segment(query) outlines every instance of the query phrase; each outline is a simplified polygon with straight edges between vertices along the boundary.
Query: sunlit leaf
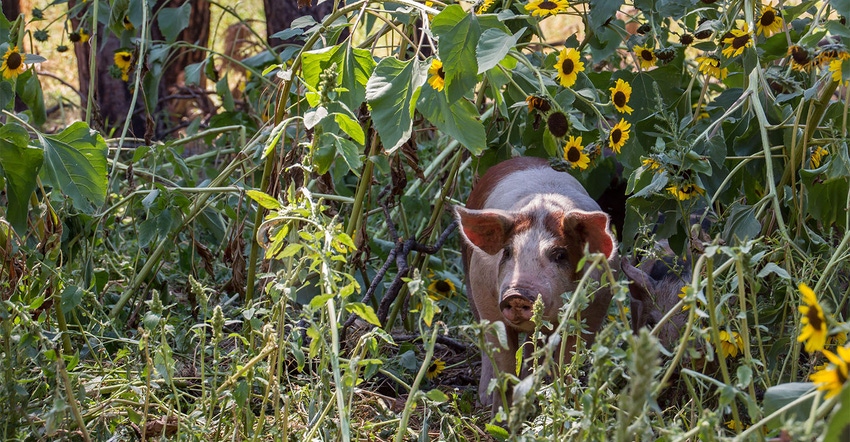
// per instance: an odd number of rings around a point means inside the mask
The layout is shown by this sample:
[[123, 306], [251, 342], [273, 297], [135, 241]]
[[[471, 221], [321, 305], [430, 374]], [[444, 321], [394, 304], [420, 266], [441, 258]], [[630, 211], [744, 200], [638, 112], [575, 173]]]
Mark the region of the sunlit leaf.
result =
[[421, 88], [426, 79], [427, 66], [415, 59], [401, 61], [395, 58], [388, 57], [383, 59], [375, 69], [367, 85], [366, 98], [372, 113], [372, 120], [375, 128], [380, 136], [386, 151], [392, 153], [410, 138], [412, 131], [413, 114]]
[[29, 137], [25, 129], [17, 124], [6, 124], [0, 128], [0, 176], [5, 176], [6, 186], [6, 194], [8, 202], [6, 218], [19, 235], [23, 235], [27, 226], [27, 217], [31, 194], [36, 188], [36, 179], [43, 163], [44, 155], [43, 150], [28, 147]]
[[43, 180], [71, 198], [76, 208], [87, 213], [93, 213], [92, 203], [102, 205], [105, 201], [107, 185], [107, 147], [102, 137], [91, 129], [83, 122], [75, 122], [57, 135], [47, 135], [39, 134], [38, 137], [44, 149], [44, 166], [41, 172]]
[[481, 34], [479, 23], [474, 13], [464, 11], [460, 5], [450, 5], [433, 19], [431, 26], [432, 31], [439, 40], [438, 51], [445, 75], [447, 93], [450, 103], [458, 100], [471, 90], [477, 82], [478, 66], [476, 50]]

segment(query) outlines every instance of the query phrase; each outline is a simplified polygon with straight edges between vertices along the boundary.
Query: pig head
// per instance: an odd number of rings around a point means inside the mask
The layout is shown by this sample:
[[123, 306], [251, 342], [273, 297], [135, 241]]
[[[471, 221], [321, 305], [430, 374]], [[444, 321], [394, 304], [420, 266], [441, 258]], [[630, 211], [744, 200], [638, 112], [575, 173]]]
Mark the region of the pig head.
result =
[[[609, 218], [589, 196], [582, 186], [569, 174], [553, 170], [545, 160], [533, 158], [518, 158], [495, 165], [479, 180], [469, 197], [466, 208], [455, 208], [463, 239], [462, 249], [468, 297], [476, 319], [504, 322], [510, 348], [496, 352], [493, 363], [503, 372], [514, 372], [516, 364], [515, 354], [519, 346], [518, 334], [533, 331], [532, 306], [539, 295], [544, 305], [543, 319], [557, 325], [559, 311], [563, 304], [562, 294], [573, 291], [582, 275], [576, 267], [587, 249], [592, 253], [601, 253], [611, 260], [616, 256], [616, 242], [609, 229]], [[589, 306], [582, 314], [589, 332], [583, 337], [589, 341], [601, 325], [611, 299], [610, 291], [602, 289], [593, 296]], [[479, 398], [484, 405], [496, 399], [485, 392], [494, 374], [490, 359], [482, 354], [482, 372], [479, 388]], [[494, 349], [498, 347], [498, 341], [493, 337], [487, 337]], [[575, 342], [564, 342], [571, 348]]]

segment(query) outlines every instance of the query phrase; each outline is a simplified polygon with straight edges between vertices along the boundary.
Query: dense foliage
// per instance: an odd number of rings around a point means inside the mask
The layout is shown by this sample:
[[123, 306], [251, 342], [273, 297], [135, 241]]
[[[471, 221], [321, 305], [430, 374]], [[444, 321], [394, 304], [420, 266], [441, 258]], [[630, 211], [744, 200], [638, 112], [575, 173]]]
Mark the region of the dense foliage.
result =
[[[850, 427], [849, 348], [850, 157], [847, 146], [850, 87], [849, 2], [651, 1], [484, 0], [478, 3], [401, 0], [335, 2], [333, 12], [319, 21], [307, 15], [275, 35], [289, 43], [270, 47], [236, 7], [210, 4], [247, 29], [255, 49], [239, 56], [179, 39], [192, 14], [190, 4], [163, 8], [144, 0], [97, 0], [44, 4], [11, 22], [0, 16], [0, 191], [0, 431], [4, 440], [138, 440], [151, 437], [186, 440], [468, 440], [721, 440], [845, 440]], [[514, 387], [514, 403], [497, 414], [475, 407], [479, 354], [493, 353], [482, 337], [495, 326], [474, 323], [465, 299], [451, 204], [462, 204], [475, 178], [491, 165], [514, 156], [543, 156], [573, 175], [619, 219], [620, 255], [637, 261], [655, 259], [665, 239], [688, 279], [662, 321], [635, 335], [631, 330], [627, 279], [613, 268], [602, 278], [615, 294], [605, 328], [563, 366], [542, 334], [533, 336], [533, 374], [499, 373], [498, 384]], [[40, 51], [52, 44], [62, 53], [72, 44], [89, 50], [91, 69], [108, 69], [132, 98], [122, 122], [101, 122], [93, 93], [80, 97], [81, 119], [53, 129], [38, 68]], [[179, 112], [162, 106], [162, 75], [186, 48], [205, 51], [204, 61], [180, 66], [183, 84], [209, 98], [210, 109]], [[571, 320], [601, 282], [585, 281], [566, 300], [556, 337], [580, 334], [581, 323]], [[682, 318], [672, 343], [654, 338], [676, 316]], [[130, 132], [133, 115], [146, 119], [146, 134]], [[100, 67], [97, 52], [111, 50], [112, 65]]]

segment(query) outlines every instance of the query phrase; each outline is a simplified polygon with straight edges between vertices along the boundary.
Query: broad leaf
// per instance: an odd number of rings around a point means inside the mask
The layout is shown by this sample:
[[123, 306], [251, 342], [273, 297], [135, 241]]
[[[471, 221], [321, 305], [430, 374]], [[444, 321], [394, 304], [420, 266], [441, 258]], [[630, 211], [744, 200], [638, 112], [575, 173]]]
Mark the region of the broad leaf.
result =
[[624, 2], [621, 0], [607, 0], [603, 1], [595, 1], [591, 2], [590, 11], [588, 19], [589, 24], [593, 31], [598, 32], [604, 27], [607, 22], [616, 16], [616, 13]]
[[22, 236], [27, 226], [27, 215], [30, 196], [36, 188], [36, 178], [43, 162], [44, 153], [42, 149], [28, 148], [29, 136], [25, 129], [18, 125], [10, 123], [0, 127], [0, 172], [5, 176], [8, 205], [6, 217], [14, 229]]
[[104, 204], [107, 188], [107, 147], [101, 135], [91, 130], [84, 122], [76, 122], [57, 135], [38, 135], [44, 151], [44, 165], [41, 176], [45, 182], [71, 198], [76, 208], [87, 213], [93, 213], [92, 203], [99, 205]]
[[378, 327], [382, 327], [377, 316], [372, 307], [363, 303], [357, 302], [353, 303], [348, 303], [345, 307], [347, 311], [355, 314], [367, 322]]
[[189, 24], [191, 9], [191, 3], [186, 1], [182, 6], [174, 8], [163, 8], [159, 13], [157, 17], [157, 23], [160, 30], [168, 43], [173, 43], [177, 37]]
[[452, 5], [447, 7], [433, 19], [431, 28], [433, 33], [439, 40], [439, 57], [443, 64], [443, 70], [445, 74], [446, 88], [450, 103], [458, 100], [473, 88], [477, 82], [478, 66], [476, 50], [481, 34], [479, 23], [474, 13], [466, 13], [460, 5]]
[[480, 155], [486, 147], [486, 142], [484, 126], [478, 119], [479, 116], [474, 105], [465, 99], [449, 104], [445, 95], [430, 88], [424, 88], [418, 104], [418, 108], [426, 118], [443, 132], [461, 143], [475, 156]]
[[372, 113], [372, 120], [387, 152], [392, 153], [410, 138], [412, 131], [413, 114], [422, 84], [426, 81], [427, 67], [416, 59], [401, 61], [395, 58], [387, 57], [378, 64], [368, 82], [366, 90], [366, 98]]
[[303, 59], [303, 72], [305, 82], [314, 89], [318, 88], [320, 77], [323, 71], [327, 69], [335, 63], [337, 64], [337, 84], [340, 88], [346, 90], [339, 93], [339, 99], [350, 109], [357, 109], [366, 98], [366, 87], [376, 65], [369, 50], [352, 48], [349, 43], [344, 44], [305, 53]]
[[[787, 405], [803, 396], [815, 388], [813, 383], [807, 382], [794, 382], [776, 385], [768, 388], [764, 395], [763, 403], [765, 416], [772, 414]], [[804, 420], [808, 418], [814, 397], [798, 404], [786, 411], [784, 417], [781, 416], [768, 422], [768, 428], [774, 428], [780, 425], [785, 419], [794, 417], [798, 420]]]
[[513, 35], [508, 34], [498, 29], [492, 28], [484, 31], [478, 43], [477, 52], [478, 70], [478, 74], [483, 73], [496, 66], [503, 60], [508, 53], [517, 43], [524, 33], [526, 28], [523, 28]]
[[271, 196], [261, 191], [252, 189], [245, 191], [247, 195], [258, 203], [263, 207], [270, 210], [279, 210], [282, 208], [281, 204], [278, 200]]
[[17, 78], [16, 85], [16, 93], [27, 106], [31, 115], [32, 122], [36, 125], [42, 125], [46, 120], [46, 111], [44, 105], [44, 99], [40, 81], [35, 73], [35, 69], [29, 69]]

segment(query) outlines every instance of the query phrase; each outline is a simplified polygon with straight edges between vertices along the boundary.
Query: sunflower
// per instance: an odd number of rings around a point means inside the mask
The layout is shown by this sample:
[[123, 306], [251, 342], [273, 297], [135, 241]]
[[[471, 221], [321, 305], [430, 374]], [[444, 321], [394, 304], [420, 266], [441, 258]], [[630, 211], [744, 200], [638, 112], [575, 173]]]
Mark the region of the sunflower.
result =
[[123, 27], [127, 30], [131, 32], [134, 28], [134, 26], [127, 15], [125, 15], [122, 20]]
[[818, 145], [814, 150], [811, 155], [810, 163], [812, 168], [816, 168], [820, 167], [823, 157], [829, 154], [829, 151]]
[[114, 62], [117, 67], [121, 72], [121, 77], [123, 81], [129, 81], [129, 72], [132, 66], [133, 56], [132, 52], [128, 50], [120, 50], [115, 52], [114, 57]]
[[584, 64], [580, 59], [580, 52], [573, 48], [564, 48], [559, 53], [555, 67], [558, 73], [558, 78], [562, 86], [566, 87], [570, 87], [574, 85], [577, 79], [577, 73], [584, 71]]
[[708, 112], [706, 110], [706, 103], [702, 102], [699, 108], [700, 109], [697, 109], [697, 105], [701, 103], [695, 103], [692, 105], [692, 109], [693, 109], [695, 113], [694, 120], [698, 120], [709, 117], [710, 116]]
[[837, 59], [830, 61], [829, 66], [829, 71], [832, 72], [832, 80], [841, 84], [843, 79], [843, 65], [844, 59]]
[[638, 57], [641, 68], [646, 69], [655, 66], [657, 58], [654, 52], [651, 48], [637, 45], [633, 47], [634, 54]]
[[738, 28], [732, 30], [724, 36], [722, 40], [724, 44], [729, 45], [721, 51], [725, 57], [730, 58], [740, 55], [746, 47], [753, 47], [753, 41], [749, 32], [748, 26], [745, 21], [739, 20], [738, 23]]
[[791, 57], [791, 65], [792, 69], [803, 72], [809, 72], [814, 64], [814, 60], [807, 49], [798, 45], [793, 45], [788, 48], [788, 53]]
[[550, 114], [547, 120], [547, 126], [551, 134], [557, 137], [562, 137], [566, 136], [570, 128], [569, 123], [568, 117], [561, 111], [557, 111]]
[[443, 66], [442, 62], [438, 59], [434, 59], [432, 62], [428, 72], [430, 76], [428, 82], [435, 90], [440, 91], [444, 90], [445, 84], [445, 73], [443, 70]]
[[819, 46], [816, 58], [817, 63], [822, 66], [824, 65], [828, 65], [831, 61], [839, 59], [844, 60], [850, 58], [850, 54], [842, 44], [831, 43], [823, 46]]
[[729, 332], [723, 330], [719, 332], [720, 345], [720, 349], [723, 355], [727, 357], [736, 357], [739, 351], [743, 350], [744, 344], [742, 337], [736, 331]]
[[757, 35], [763, 34], [765, 37], [769, 37], [781, 31], [783, 20], [779, 12], [769, 5], [765, 5], [760, 16], [757, 21], [756, 27], [757, 29]]
[[803, 326], [800, 334], [797, 338], [798, 342], [805, 342], [805, 349], [810, 353], [824, 349], [827, 336], [827, 325], [823, 310], [819, 304], [813, 290], [804, 283], [800, 283], [798, 287], [801, 293], [804, 305], [799, 305], [799, 311], [802, 313], [801, 322]]
[[483, 14], [487, 12], [492, 7], [495, 2], [495, 0], [484, 0], [478, 7], [475, 12], [477, 14]]
[[716, 55], [706, 55], [708, 56], [697, 57], [696, 60], [699, 63], [698, 66], [699, 71], [705, 75], [714, 77], [723, 80], [728, 76], [728, 68], [724, 67], [720, 67], [721, 60]]
[[25, 54], [20, 53], [17, 46], [10, 46], [3, 58], [2, 64], [0, 64], [0, 71], [2, 71], [3, 78], [8, 79], [14, 79], [25, 71], [25, 61], [26, 57]]
[[850, 364], [850, 348], [844, 347], [837, 347], [837, 355], [827, 350], [822, 350], [822, 352], [833, 365], [832, 367], [826, 367], [810, 376], [810, 380], [816, 384], [818, 390], [827, 392], [825, 397], [828, 399], [836, 395], [842, 390], [844, 383], [848, 380], [850, 369], [847, 364]]
[[656, 160], [652, 158], [642, 158], [642, 164], [645, 169], [649, 171], [654, 171], [658, 173], [664, 172], [661, 168], [661, 163]]
[[533, 16], [544, 17], [561, 13], [566, 12], [569, 5], [567, 0], [534, 0], [525, 5], [525, 10]]
[[582, 145], [582, 136], [577, 137], [570, 136], [568, 141], [564, 147], [564, 159], [570, 164], [573, 169], [578, 168], [581, 170], [585, 170], [588, 166], [590, 162], [590, 159], [584, 151], [584, 147]]
[[80, 42], [83, 43], [88, 42], [90, 38], [90, 35], [86, 29], [82, 28], [79, 29]]
[[456, 292], [456, 288], [452, 281], [448, 279], [438, 279], [431, 282], [428, 287], [429, 296], [430, 296], [432, 300], [438, 300], [453, 296]]
[[687, 46], [693, 43], [694, 41], [694, 36], [691, 34], [686, 33], [681, 35], [679, 40], [681, 45]]
[[612, 102], [615, 108], [618, 112], [631, 114], [633, 110], [628, 104], [632, 91], [630, 84], [622, 79], [618, 79], [614, 87], [610, 88]]
[[681, 183], [669, 185], [666, 189], [669, 192], [679, 200], [683, 201], [691, 199], [703, 194], [705, 191], [700, 186], [692, 182], [686, 181]]
[[611, 130], [608, 137], [610, 148], [615, 151], [615, 153], [619, 154], [621, 149], [629, 138], [629, 130], [632, 125], [621, 118], [621, 119]]
[[442, 360], [436, 357], [432, 362], [427, 368], [426, 377], [430, 380], [434, 379], [442, 373], [446, 367], [446, 363]]
[[[687, 295], [689, 290], [689, 286], [685, 285], [687, 286], [683, 286], [679, 294], [678, 295], [679, 299], [684, 299]], [[683, 305], [682, 310], [683, 312], [688, 310], [690, 309], [690, 305], [687, 304]]]
[[541, 112], [547, 112], [551, 109], [551, 105], [548, 99], [544, 97], [534, 95], [530, 95], [526, 98], [526, 102], [528, 106], [529, 112], [536, 109]]

